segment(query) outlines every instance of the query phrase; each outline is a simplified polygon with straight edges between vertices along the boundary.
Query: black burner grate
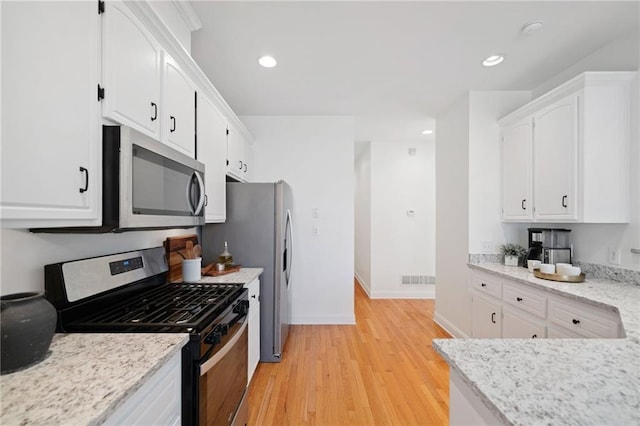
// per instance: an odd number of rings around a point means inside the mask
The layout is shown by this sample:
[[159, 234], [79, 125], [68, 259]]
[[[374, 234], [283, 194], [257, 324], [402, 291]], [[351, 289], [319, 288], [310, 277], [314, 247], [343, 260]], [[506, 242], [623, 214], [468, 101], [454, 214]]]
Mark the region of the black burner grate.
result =
[[125, 301], [86, 316], [68, 325], [75, 328], [100, 330], [143, 331], [181, 331], [200, 328], [207, 319], [222, 312], [242, 290], [242, 284], [169, 284], [153, 288]]

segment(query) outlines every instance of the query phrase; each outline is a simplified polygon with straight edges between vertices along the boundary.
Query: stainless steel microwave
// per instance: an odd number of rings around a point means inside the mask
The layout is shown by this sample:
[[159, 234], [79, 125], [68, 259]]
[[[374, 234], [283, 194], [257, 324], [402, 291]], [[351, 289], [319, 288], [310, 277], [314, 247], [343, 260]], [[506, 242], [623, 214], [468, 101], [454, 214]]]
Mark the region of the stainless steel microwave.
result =
[[64, 228], [32, 229], [33, 232], [78, 233], [90, 232], [97, 233], [150, 229], [188, 228], [205, 224], [205, 195], [204, 178], [205, 168], [204, 164], [168, 146], [133, 129], [123, 126], [103, 126], [102, 175], [102, 227], [72, 227]]

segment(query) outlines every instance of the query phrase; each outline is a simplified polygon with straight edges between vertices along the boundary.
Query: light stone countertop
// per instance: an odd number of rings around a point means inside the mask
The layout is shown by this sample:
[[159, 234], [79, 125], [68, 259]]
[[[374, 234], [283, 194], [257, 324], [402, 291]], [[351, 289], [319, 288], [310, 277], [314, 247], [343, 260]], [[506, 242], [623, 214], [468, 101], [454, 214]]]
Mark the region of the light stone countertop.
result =
[[204, 276], [199, 282], [206, 283], [238, 283], [247, 284], [251, 282], [255, 279], [259, 277], [263, 272], [263, 268], [241, 268], [240, 271], [228, 274], [215, 277], [208, 276]]
[[620, 339], [435, 339], [432, 345], [460, 375], [465, 382], [484, 404], [503, 424], [514, 425], [560, 424], [565, 425], [640, 425], [640, 286], [629, 283], [588, 279], [582, 283], [563, 283], [539, 279], [524, 268], [506, 266], [499, 264], [469, 264], [471, 268], [499, 275], [514, 281], [610, 310], [619, 312], [627, 338]]
[[55, 335], [46, 358], [36, 365], [13, 373], [0, 376], [0, 402], [1, 406], [0, 425], [98, 425], [105, 421], [157, 371], [189, 341], [189, 335], [181, 333], [154, 334], [150, 333], [73, 333]]

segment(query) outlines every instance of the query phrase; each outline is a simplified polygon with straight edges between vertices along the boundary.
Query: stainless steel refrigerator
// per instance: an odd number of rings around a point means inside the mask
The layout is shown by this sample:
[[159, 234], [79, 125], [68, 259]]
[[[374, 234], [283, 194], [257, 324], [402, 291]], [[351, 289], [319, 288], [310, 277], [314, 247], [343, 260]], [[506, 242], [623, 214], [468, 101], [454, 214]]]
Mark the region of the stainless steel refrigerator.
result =
[[290, 298], [292, 255], [292, 195], [290, 186], [284, 180], [274, 183], [226, 183], [227, 218], [225, 223], [204, 225], [202, 232], [203, 260], [205, 264], [215, 261], [224, 248], [224, 242], [227, 241], [229, 251], [233, 256], [233, 263], [248, 267], [263, 267], [264, 271], [260, 278], [260, 362], [279, 362], [288, 333], [290, 321]]

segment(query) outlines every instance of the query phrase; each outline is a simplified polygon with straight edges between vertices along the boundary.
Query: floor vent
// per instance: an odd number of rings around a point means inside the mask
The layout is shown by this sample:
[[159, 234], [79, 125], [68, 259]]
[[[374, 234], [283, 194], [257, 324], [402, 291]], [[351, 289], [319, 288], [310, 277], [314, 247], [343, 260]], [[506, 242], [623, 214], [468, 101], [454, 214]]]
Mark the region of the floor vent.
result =
[[420, 285], [435, 284], [435, 276], [425, 275], [401, 275], [401, 284], [412, 285]]

